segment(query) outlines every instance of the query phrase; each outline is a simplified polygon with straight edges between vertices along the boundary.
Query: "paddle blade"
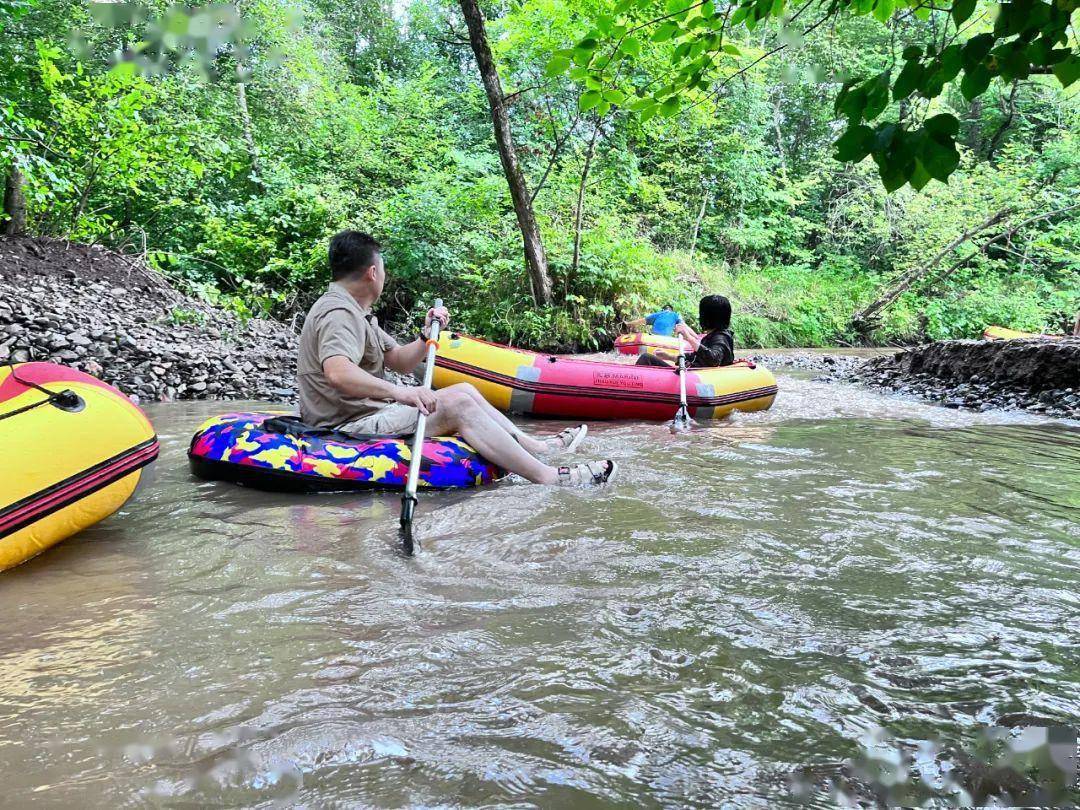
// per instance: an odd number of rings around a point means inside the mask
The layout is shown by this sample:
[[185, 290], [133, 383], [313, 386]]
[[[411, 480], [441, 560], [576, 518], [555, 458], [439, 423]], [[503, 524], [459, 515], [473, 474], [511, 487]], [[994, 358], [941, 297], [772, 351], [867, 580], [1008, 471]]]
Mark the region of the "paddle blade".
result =
[[402, 499], [402, 507], [399, 525], [399, 539], [401, 543], [401, 551], [406, 556], [413, 556], [416, 546], [413, 535], [413, 517], [417, 498], [406, 493]]
[[693, 425], [693, 421], [686, 407], [680, 407], [671, 423], [671, 429], [673, 433], [690, 431]]

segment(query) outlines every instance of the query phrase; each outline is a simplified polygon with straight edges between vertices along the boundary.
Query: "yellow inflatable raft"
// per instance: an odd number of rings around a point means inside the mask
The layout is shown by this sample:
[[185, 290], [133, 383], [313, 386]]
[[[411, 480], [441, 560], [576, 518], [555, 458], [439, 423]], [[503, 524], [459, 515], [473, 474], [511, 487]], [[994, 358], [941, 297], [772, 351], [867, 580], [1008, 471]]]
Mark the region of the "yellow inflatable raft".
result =
[[987, 340], [1039, 339], [1058, 340], [1061, 336], [1025, 332], [1009, 329], [1005, 327], [991, 325], [985, 328], [983, 332], [983, 338]]
[[[472, 383], [495, 408], [514, 413], [572, 419], [671, 420], [680, 405], [679, 378], [676, 368], [596, 361], [524, 351], [456, 334], [441, 336], [432, 383], [437, 389], [461, 382]], [[778, 391], [774, 374], [745, 360], [722, 368], [688, 368], [686, 375], [687, 403], [692, 415], [700, 419], [721, 418], [733, 410], [754, 411], [770, 408]]]
[[0, 442], [4, 455], [0, 470], [0, 571], [13, 567], [115, 512], [127, 501], [139, 481], [143, 468], [157, 457], [159, 447], [152, 426], [140, 410], [116, 389], [82, 372], [47, 362], [0, 366]]

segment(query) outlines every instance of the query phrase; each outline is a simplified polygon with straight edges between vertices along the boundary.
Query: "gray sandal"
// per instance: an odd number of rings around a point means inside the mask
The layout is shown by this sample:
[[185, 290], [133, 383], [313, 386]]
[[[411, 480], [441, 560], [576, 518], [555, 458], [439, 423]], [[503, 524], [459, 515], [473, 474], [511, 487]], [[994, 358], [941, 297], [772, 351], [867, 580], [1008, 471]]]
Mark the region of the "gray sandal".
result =
[[614, 461], [610, 460], [588, 462], [571, 466], [562, 466], [558, 468], [559, 486], [602, 485], [610, 482], [615, 478], [618, 467]]
[[557, 452], [570, 453], [577, 449], [587, 434], [588, 428], [586, 424], [582, 424], [575, 427], [565, 429], [557, 434], [552, 440], [558, 444]]

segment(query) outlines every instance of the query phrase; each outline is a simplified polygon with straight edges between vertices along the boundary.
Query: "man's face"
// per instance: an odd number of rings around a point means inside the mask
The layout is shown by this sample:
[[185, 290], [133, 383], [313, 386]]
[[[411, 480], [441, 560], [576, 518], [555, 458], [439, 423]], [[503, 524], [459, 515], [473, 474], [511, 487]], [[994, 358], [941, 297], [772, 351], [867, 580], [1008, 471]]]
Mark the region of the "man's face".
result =
[[386, 279], [384, 263], [381, 253], [376, 253], [372, 271], [372, 286], [376, 299], [380, 296], [384, 288]]

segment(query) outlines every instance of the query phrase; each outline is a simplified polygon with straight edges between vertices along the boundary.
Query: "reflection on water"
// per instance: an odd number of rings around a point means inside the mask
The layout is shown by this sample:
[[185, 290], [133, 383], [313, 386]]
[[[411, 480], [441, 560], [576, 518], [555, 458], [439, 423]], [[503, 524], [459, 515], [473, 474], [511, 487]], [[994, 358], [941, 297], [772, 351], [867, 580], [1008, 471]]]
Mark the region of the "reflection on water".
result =
[[274, 496], [190, 478], [183, 458], [190, 432], [221, 403], [161, 405], [149, 409], [164, 443], [155, 482], [119, 515], [0, 578], [0, 758], [6, 803], [93, 806], [133, 803], [375, 805], [516, 803], [584, 806], [794, 802], [833, 803], [835, 794], [792, 792], [792, 773], [832, 773], [879, 726], [900, 743], [934, 739], [957, 746], [994, 723], [1074, 724], [1080, 713], [1075, 627], [1080, 626], [1080, 429], [1026, 415], [958, 412], [783, 375], [775, 408], [673, 435], [662, 425], [594, 425], [585, 451], [622, 462], [622, 480], [606, 492], [512, 485], [423, 497], [416, 522], [423, 553], [408, 561], [395, 554], [397, 495]]

